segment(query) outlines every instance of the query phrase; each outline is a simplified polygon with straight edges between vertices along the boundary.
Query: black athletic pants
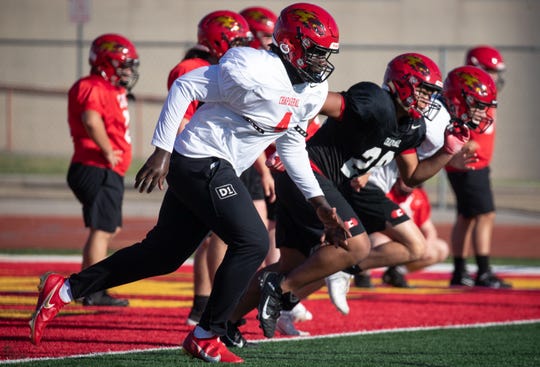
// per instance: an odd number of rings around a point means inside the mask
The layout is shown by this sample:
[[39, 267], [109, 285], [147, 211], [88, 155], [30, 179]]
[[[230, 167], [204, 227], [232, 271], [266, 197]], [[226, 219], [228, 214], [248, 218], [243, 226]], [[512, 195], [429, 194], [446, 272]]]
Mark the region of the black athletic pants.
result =
[[226, 255], [215, 276], [213, 287], [207, 306], [200, 320], [200, 326], [222, 336], [226, 329], [226, 321], [249, 284], [250, 280], [266, 256], [269, 246], [268, 235], [265, 227], [253, 205], [251, 196], [228, 162], [217, 158], [188, 158], [173, 152], [167, 181], [169, 186], [162, 203], [157, 224], [148, 233], [143, 241], [118, 251], [109, 257], [69, 278], [73, 297], [77, 299], [98, 291], [146, 278], [173, 272], [193, 253], [210, 230], [214, 232], [228, 244]]

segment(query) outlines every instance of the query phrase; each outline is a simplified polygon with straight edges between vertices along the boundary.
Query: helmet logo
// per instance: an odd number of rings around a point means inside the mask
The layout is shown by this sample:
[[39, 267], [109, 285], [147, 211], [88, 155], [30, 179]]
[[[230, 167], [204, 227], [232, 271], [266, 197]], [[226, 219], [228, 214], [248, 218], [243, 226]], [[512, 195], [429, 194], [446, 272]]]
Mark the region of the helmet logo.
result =
[[430, 74], [429, 68], [427, 66], [422, 60], [422, 59], [414, 55], [405, 55], [406, 63], [414, 70], [425, 76], [429, 76]]
[[103, 51], [116, 52], [127, 53], [128, 51], [129, 50], [122, 45], [118, 43], [110, 41], [111, 42], [105, 42], [99, 45], [99, 50]]
[[213, 19], [213, 22], [217, 23], [228, 29], [233, 32], [237, 32], [241, 30], [241, 26], [233, 17], [225, 15], [221, 15]]
[[469, 90], [481, 96], [486, 96], [489, 94], [485, 85], [481, 83], [477, 77], [471, 74], [463, 72], [459, 72], [457, 76], [463, 80], [463, 85], [468, 86]]
[[326, 30], [325, 26], [322, 22], [318, 20], [317, 16], [313, 13], [302, 9], [294, 9], [293, 12], [299, 22], [303, 24], [303, 26], [312, 30], [319, 36], [323, 36], [326, 34]]
[[247, 14], [247, 18], [248, 17], [256, 21], [256, 22], [273, 28], [274, 24], [275, 23], [271, 20], [262, 12], [258, 10], [253, 10]]

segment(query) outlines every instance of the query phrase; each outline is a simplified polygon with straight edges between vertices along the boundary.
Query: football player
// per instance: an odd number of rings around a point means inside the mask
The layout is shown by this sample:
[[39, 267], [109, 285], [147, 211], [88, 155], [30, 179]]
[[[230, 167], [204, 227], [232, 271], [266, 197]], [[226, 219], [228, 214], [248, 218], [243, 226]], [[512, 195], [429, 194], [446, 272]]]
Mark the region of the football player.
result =
[[[221, 342], [219, 336], [225, 334], [227, 319], [268, 251], [268, 234], [247, 190], [238, 177], [273, 141], [288, 172], [323, 224], [324, 240], [332, 246], [346, 247], [350, 233], [325, 197], [310, 167], [303, 134], [309, 120], [315, 116], [325, 102], [328, 86], [326, 81], [335, 69], [328, 59], [339, 50], [339, 30], [333, 18], [325, 9], [312, 4], [298, 3], [283, 8], [276, 24], [271, 52], [245, 47], [230, 48], [221, 58], [219, 64], [198, 68], [177, 79], [172, 86], [157, 123], [152, 141], [155, 150], [137, 174], [135, 185], [141, 192], [151, 192], [156, 186], [162, 190], [166, 177], [168, 184], [157, 223], [142, 241], [115, 253], [106, 259], [68, 278], [53, 273], [42, 277], [36, 310], [30, 322], [31, 342], [39, 345], [45, 327], [63, 307], [74, 299], [107, 288], [174, 271], [187, 260], [211, 230], [228, 244], [227, 252], [216, 274], [210, 298], [198, 325], [187, 336], [183, 343], [183, 350], [194, 357], [210, 362], [244, 362]], [[194, 114], [182, 132], [177, 134], [179, 124], [189, 105], [194, 100], [205, 102]]]
[[[456, 199], [457, 207], [457, 217], [452, 229], [451, 244], [454, 268], [450, 282], [450, 286], [479, 286], [493, 288], [510, 288], [511, 284], [507, 283], [492, 272], [489, 259], [491, 250], [491, 242], [496, 212], [490, 177], [490, 166], [493, 155], [496, 129], [494, 109], [488, 109], [490, 105], [484, 105], [485, 98], [470, 88], [464, 88], [462, 80], [457, 73], [453, 73], [453, 84], [456, 84], [455, 98], [460, 98], [459, 94], [462, 89], [472, 98], [479, 103], [478, 108], [479, 114], [488, 110], [488, 116], [476, 120], [470, 117], [470, 124], [476, 127], [471, 131], [471, 141], [464, 146], [464, 152], [474, 152], [478, 158], [477, 162], [464, 166], [457, 165], [458, 157], [446, 167], [447, 175]], [[487, 72], [493, 79], [498, 89], [502, 88], [504, 82], [502, 75], [506, 68], [505, 63], [499, 51], [492, 46], [479, 46], [470, 49], [466, 56], [466, 64], [470, 67], [475, 66]], [[472, 247], [477, 267], [476, 276], [473, 280], [466, 267], [466, 258], [467, 250]], [[471, 75], [469, 84], [479, 89], [475, 76], [470, 69], [459, 69], [467, 75]], [[455, 113], [468, 116], [463, 107]]]
[[[84, 223], [89, 232], [83, 251], [82, 269], [85, 269], [105, 258], [110, 244], [122, 228], [122, 204], [124, 193], [124, 176], [130, 165], [132, 156], [132, 150], [129, 126], [128, 96], [138, 79], [139, 56], [133, 43], [124, 36], [117, 34], [105, 34], [96, 38], [92, 43], [90, 50], [89, 61], [91, 68], [90, 75], [78, 80], [68, 91], [68, 119], [74, 150], [67, 176], [68, 185], [82, 206]], [[105, 290], [99, 290], [91, 294], [86, 294], [82, 301], [85, 306], [128, 306], [128, 300], [114, 298]]]
[[[182, 61], [170, 71], [167, 84], [168, 91], [176, 79], [186, 73], [199, 67], [217, 64], [222, 55], [230, 48], [240, 46], [247, 46], [253, 41], [253, 36], [245, 19], [238, 13], [227, 10], [217, 10], [206, 15], [198, 22], [197, 33], [197, 45], [188, 50]], [[194, 286], [194, 294], [193, 303], [185, 324], [193, 326], [197, 325], [208, 301], [211, 291], [213, 278], [226, 250], [225, 243], [222, 248], [211, 242], [222, 242], [216, 234], [207, 237], [195, 252], [193, 262]], [[184, 129], [199, 105], [199, 101], [193, 101], [189, 106], [179, 126], [179, 133]]]

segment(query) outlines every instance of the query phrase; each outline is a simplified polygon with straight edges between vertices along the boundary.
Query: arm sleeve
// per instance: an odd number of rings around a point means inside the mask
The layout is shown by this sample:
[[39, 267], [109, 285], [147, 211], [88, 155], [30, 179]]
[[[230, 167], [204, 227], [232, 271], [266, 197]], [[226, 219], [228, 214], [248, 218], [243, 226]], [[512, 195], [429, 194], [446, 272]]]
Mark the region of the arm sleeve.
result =
[[279, 155], [286, 169], [288, 174], [306, 198], [309, 199], [318, 196], [324, 196], [311, 168], [307, 151], [305, 148], [305, 138], [299, 133], [293, 129], [289, 129], [286, 134], [276, 140], [276, 147]]
[[221, 100], [217, 69], [218, 65], [217, 66], [201, 67], [190, 72], [177, 79], [173, 84], [169, 92], [166, 100], [163, 106], [153, 134], [152, 145], [158, 147], [167, 151], [172, 152], [179, 125], [189, 106], [192, 101], [203, 101], [205, 102]]

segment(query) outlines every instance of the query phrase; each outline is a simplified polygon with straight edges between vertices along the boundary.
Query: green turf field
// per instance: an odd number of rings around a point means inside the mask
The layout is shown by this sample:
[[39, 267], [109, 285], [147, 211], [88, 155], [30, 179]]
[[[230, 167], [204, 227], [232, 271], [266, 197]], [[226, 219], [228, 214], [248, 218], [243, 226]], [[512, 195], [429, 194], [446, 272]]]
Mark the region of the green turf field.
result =
[[[245, 366], [262, 367], [325, 367], [329, 366], [344, 367], [381, 367], [408, 366], [431, 367], [504, 367], [526, 367], [540, 366], [540, 353], [538, 349], [540, 340], [540, 322], [503, 326], [471, 327], [413, 331], [383, 332], [365, 335], [330, 337], [305, 340], [295, 340], [265, 343], [260, 343], [256, 347], [233, 350], [246, 360]], [[204, 365], [205, 362], [187, 357], [178, 348], [159, 351], [106, 355], [16, 363], [17, 366], [39, 367], [52, 366], [65, 367], [69, 366], [86, 367], [105, 366], [124, 367], [150, 366], [169, 367]]]

